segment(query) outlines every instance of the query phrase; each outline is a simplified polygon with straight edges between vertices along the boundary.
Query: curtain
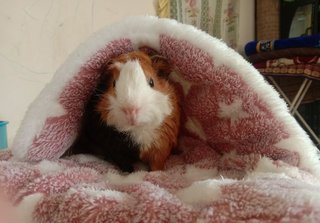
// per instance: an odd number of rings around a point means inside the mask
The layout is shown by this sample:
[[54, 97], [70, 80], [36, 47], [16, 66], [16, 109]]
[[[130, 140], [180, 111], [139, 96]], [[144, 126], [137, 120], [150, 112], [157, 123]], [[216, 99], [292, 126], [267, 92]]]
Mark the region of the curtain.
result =
[[156, 0], [157, 15], [160, 17], [164, 17], [171, 18], [183, 23], [187, 24], [191, 24], [215, 37], [222, 39], [229, 46], [235, 49], [238, 45], [239, 33], [239, 0]]

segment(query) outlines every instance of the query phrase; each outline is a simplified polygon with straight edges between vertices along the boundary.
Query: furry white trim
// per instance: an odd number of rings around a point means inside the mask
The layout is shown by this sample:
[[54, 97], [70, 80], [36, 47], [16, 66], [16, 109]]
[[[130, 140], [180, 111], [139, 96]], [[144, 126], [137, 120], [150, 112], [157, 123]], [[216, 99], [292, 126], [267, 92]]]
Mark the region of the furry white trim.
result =
[[77, 49], [58, 70], [50, 83], [43, 90], [36, 100], [32, 103], [22, 123], [13, 143], [13, 148], [12, 152], [17, 159], [23, 159], [35, 135], [38, 135], [44, 124], [47, 114], [55, 112], [61, 113], [59, 106], [55, 106], [58, 98], [64, 88], [83, 64], [96, 52], [112, 40], [127, 38], [131, 39], [135, 47], [146, 45], [159, 51], [159, 36], [162, 34], [169, 34], [174, 38], [188, 41], [196, 47], [201, 49], [209, 54], [214, 60], [216, 66], [225, 65], [240, 75], [243, 80], [250, 86], [267, 105], [272, 111], [274, 116], [282, 122], [286, 124], [286, 131], [292, 136], [288, 140], [292, 146], [288, 147], [289, 150], [298, 152], [300, 156], [300, 167], [308, 169], [315, 174], [320, 176], [320, 171], [319, 156], [317, 156], [317, 149], [307, 135], [298, 124], [296, 120], [291, 116], [284, 101], [280, 99], [279, 94], [268, 84], [254, 67], [250, 64], [240, 55], [221, 41], [189, 25], [183, 25], [173, 20], [165, 19], [161, 19], [151, 16], [141, 16], [139, 17], [132, 17], [104, 29], [96, 33]]
[[51, 174], [59, 172], [61, 172], [64, 168], [63, 166], [55, 162], [54, 162], [47, 160], [43, 160], [36, 165], [36, 166], [38, 170], [39, 170], [41, 174]]

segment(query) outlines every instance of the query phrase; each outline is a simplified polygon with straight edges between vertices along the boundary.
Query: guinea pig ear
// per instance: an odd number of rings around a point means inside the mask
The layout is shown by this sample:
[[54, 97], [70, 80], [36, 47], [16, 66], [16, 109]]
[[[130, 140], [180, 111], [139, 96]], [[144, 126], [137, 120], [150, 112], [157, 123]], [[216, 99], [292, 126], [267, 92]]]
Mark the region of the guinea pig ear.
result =
[[151, 57], [152, 63], [153, 68], [155, 69], [158, 75], [158, 76], [163, 78], [168, 79], [169, 76], [172, 71], [172, 67], [169, 63], [167, 59], [163, 57], [158, 55], [155, 55]]
[[115, 62], [110, 63], [109, 68], [110, 70], [115, 69], [117, 69], [119, 71], [122, 69], [123, 65], [124, 64], [118, 61], [113, 61]]

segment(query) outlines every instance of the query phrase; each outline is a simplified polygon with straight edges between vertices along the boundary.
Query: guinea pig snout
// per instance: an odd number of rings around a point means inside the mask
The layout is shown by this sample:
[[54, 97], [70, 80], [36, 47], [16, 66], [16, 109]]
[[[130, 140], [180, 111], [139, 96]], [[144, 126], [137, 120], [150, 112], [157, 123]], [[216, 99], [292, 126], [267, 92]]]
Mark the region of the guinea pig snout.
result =
[[127, 120], [130, 125], [135, 125], [137, 122], [137, 117], [140, 109], [138, 107], [132, 106], [125, 106], [127, 107], [122, 107], [121, 109], [122, 111], [125, 115]]

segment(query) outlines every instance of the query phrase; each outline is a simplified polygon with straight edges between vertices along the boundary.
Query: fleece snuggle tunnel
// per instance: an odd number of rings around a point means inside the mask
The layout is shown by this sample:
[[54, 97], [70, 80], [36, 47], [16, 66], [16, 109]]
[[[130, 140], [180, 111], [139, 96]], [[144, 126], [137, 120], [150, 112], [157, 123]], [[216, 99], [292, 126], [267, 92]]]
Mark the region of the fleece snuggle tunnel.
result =
[[[61, 67], [30, 107], [15, 138], [11, 152], [0, 152], [1, 184], [2, 190], [14, 204], [14, 209], [25, 222], [320, 222], [320, 166], [316, 148], [288, 111], [286, 105], [276, 92], [250, 64], [222, 42], [191, 26], [180, 24], [175, 21], [153, 17], [134, 17], [100, 31], [78, 48]], [[170, 77], [179, 92], [182, 112], [179, 148], [183, 153], [169, 156], [163, 171], [147, 171], [138, 166], [133, 174], [124, 173], [112, 164], [89, 155], [84, 154], [62, 157], [77, 136], [85, 106], [97, 83], [102, 65], [114, 57], [137, 49], [152, 50], [166, 58], [175, 68]]]

